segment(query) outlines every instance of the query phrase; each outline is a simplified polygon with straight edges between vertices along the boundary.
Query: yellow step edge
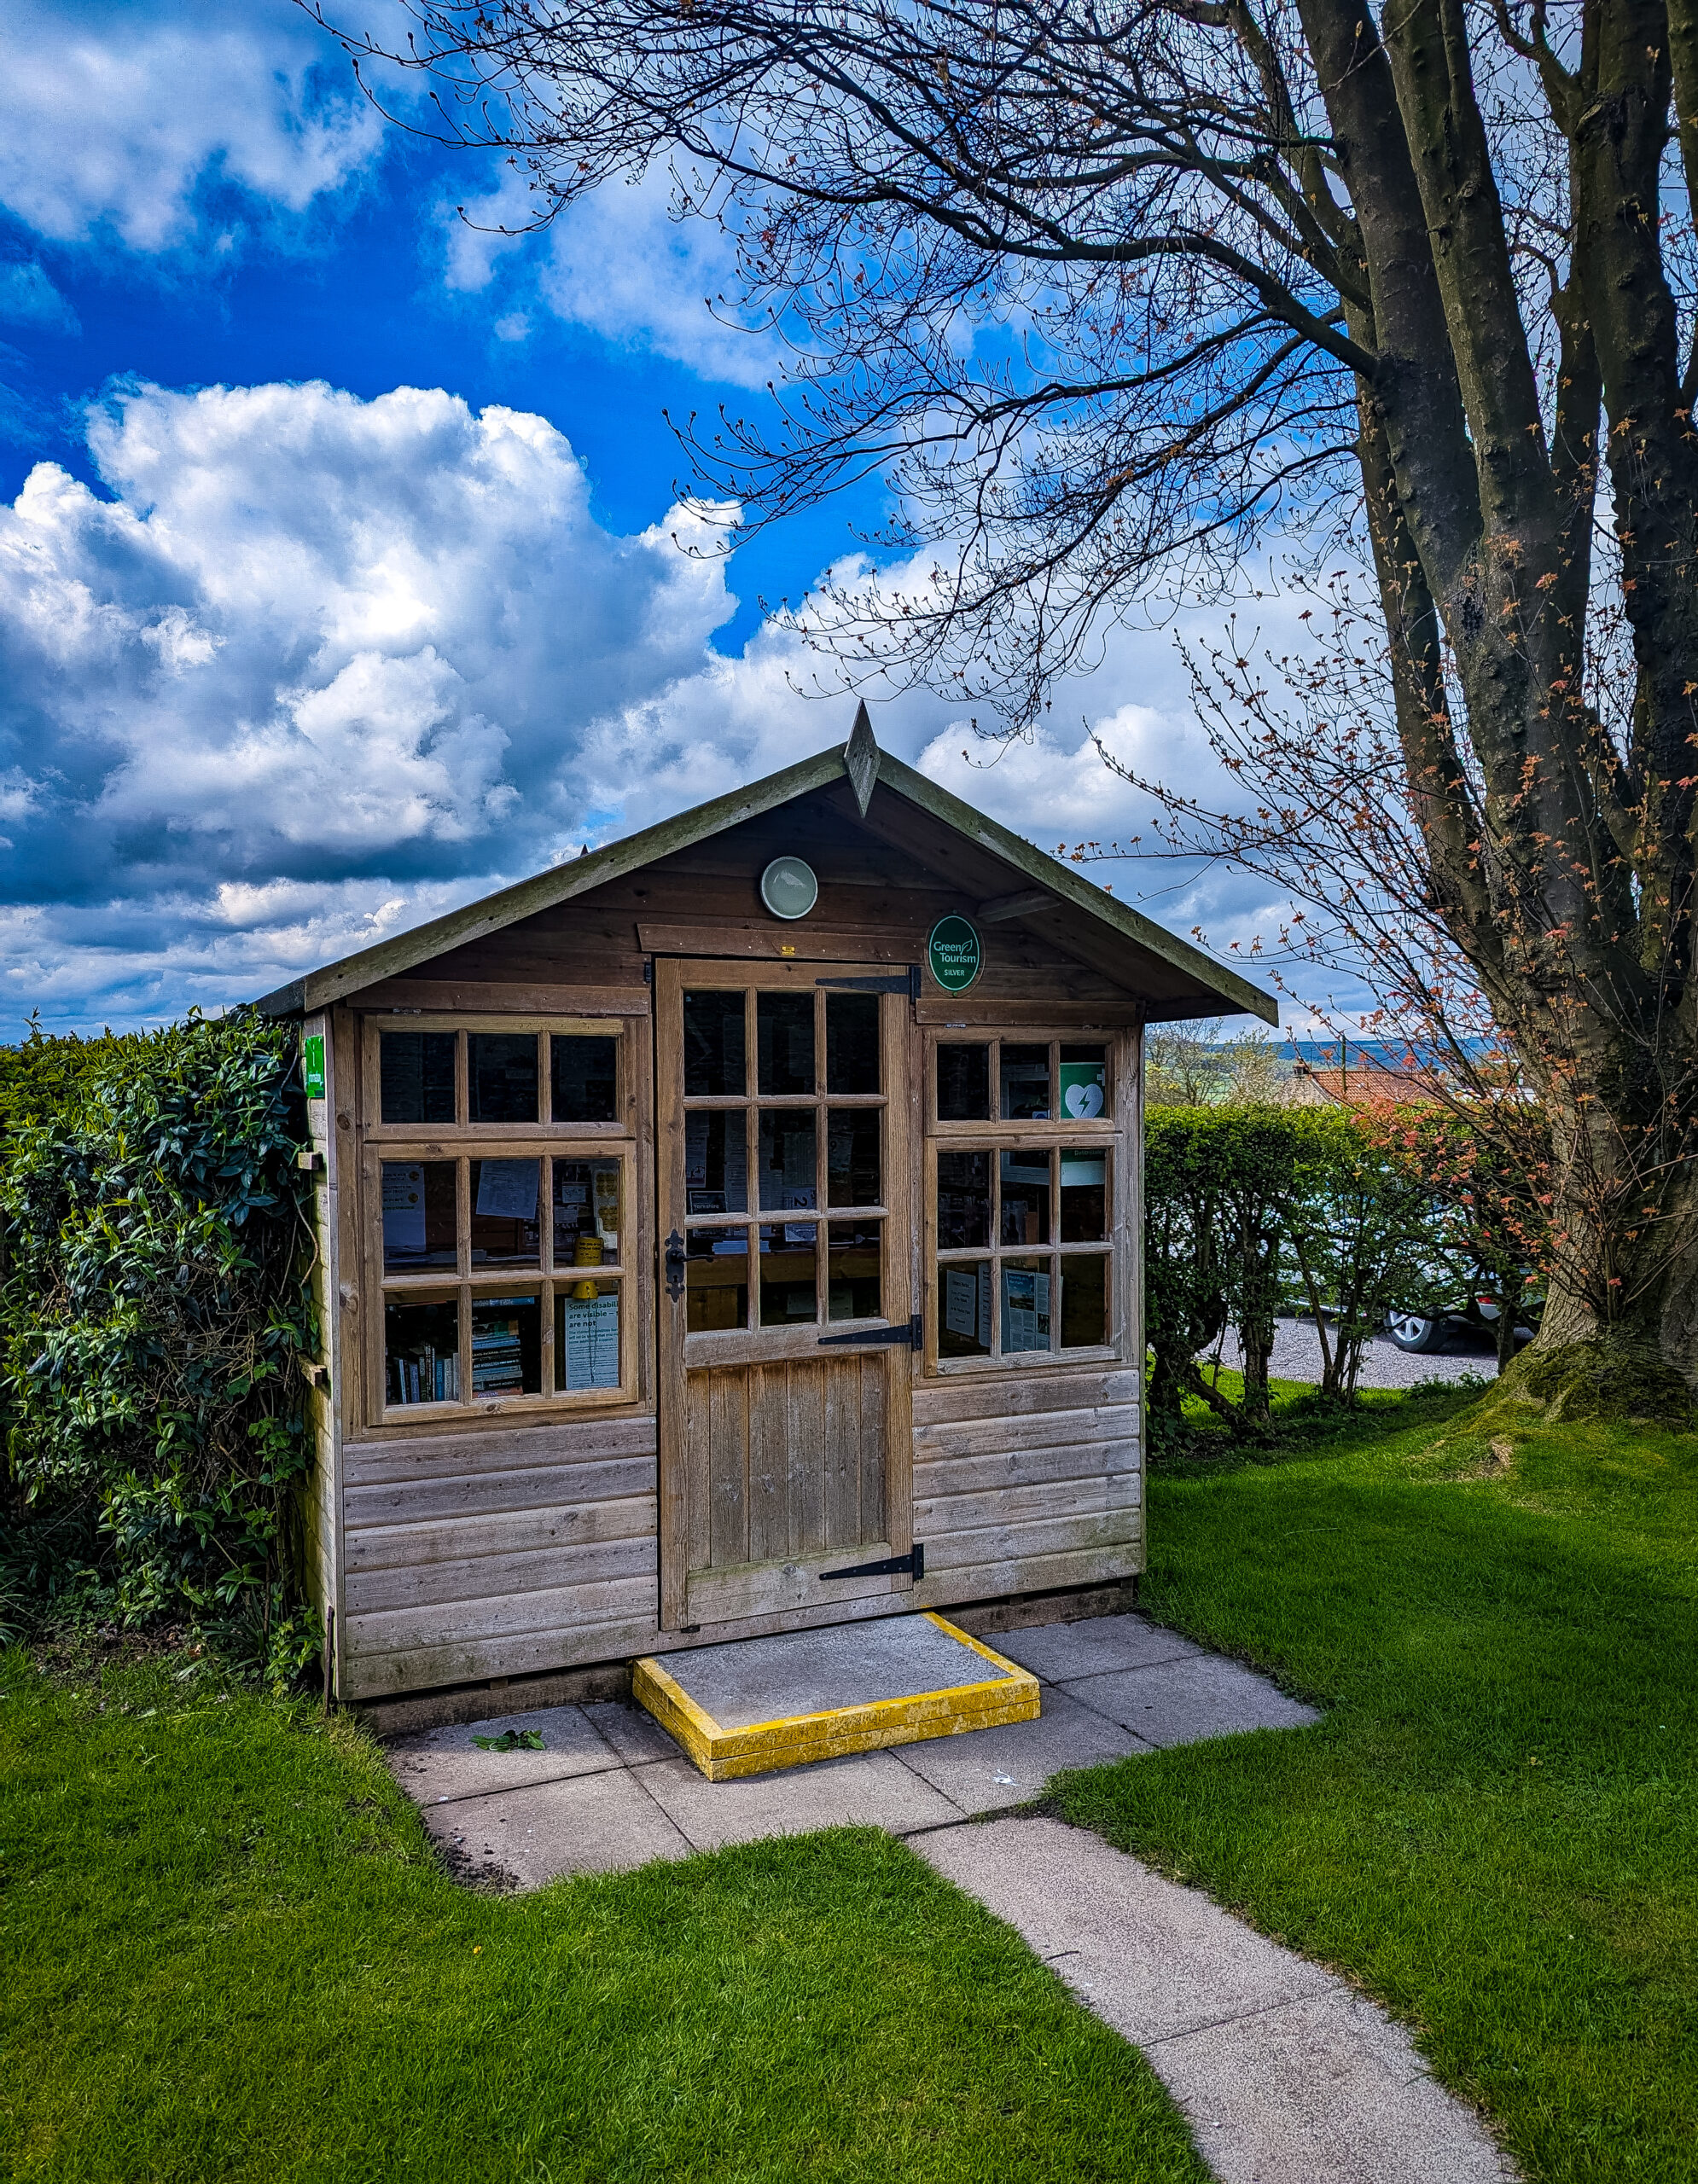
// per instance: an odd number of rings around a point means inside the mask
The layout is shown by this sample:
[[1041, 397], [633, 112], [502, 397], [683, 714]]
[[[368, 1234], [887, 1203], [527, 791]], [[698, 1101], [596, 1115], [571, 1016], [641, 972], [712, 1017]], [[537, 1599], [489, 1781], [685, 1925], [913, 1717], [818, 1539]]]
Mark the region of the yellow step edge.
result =
[[633, 1664], [633, 1697], [667, 1729], [707, 1779], [717, 1781], [769, 1772], [817, 1760], [1039, 1717], [1040, 1702], [1038, 1679], [935, 1613], [927, 1611], [927, 1620], [992, 1666], [996, 1677], [956, 1686], [727, 1729], [701, 1707], [654, 1657], [643, 1657]]

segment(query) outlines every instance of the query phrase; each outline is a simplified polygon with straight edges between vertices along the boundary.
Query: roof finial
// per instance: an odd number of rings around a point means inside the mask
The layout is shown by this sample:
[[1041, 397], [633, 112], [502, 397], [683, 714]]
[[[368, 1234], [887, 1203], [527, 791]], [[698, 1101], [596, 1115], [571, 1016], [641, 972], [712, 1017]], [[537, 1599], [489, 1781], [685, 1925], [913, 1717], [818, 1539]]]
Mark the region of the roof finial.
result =
[[866, 815], [879, 770], [881, 754], [873, 732], [864, 700], [859, 704], [852, 732], [843, 754], [844, 768], [852, 783], [862, 816]]

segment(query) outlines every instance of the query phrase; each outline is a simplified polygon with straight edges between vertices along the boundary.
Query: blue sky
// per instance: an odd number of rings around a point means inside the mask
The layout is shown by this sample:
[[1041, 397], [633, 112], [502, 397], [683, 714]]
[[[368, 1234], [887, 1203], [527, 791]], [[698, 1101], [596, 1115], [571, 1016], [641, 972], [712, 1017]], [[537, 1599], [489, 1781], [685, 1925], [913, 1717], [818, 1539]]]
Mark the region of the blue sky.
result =
[[[665, 176], [592, 198], [544, 235], [509, 242], [457, 222], [456, 204], [493, 224], [515, 205], [499, 166], [387, 127], [358, 95], [339, 51], [286, 0], [11, 1], [0, 106], [0, 1038], [15, 1038], [32, 1008], [55, 1029], [131, 1025], [231, 1002], [575, 850], [779, 766], [846, 735], [853, 700], [800, 695], [817, 667], [759, 603], [801, 595], [881, 512], [876, 487], [794, 518], [719, 558], [724, 527], [673, 508], [681, 456], [661, 412], [756, 404], [774, 359], [701, 305], [725, 273], [717, 231], [669, 220]], [[934, 699], [870, 692], [881, 741], [1044, 845], [1137, 829], [1148, 817], [1094, 757], [1086, 721], [1138, 763], [1201, 787], [1209, 775], [1170, 634], [1117, 635], [1096, 676], [1061, 694], [1041, 735], [986, 769], [966, 723]], [[1166, 870], [1118, 867], [1115, 886], [1183, 932], [1201, 921], [1222, 942], [1271, 922], [1253, 887], [1216, 880], [1175, 891]]]

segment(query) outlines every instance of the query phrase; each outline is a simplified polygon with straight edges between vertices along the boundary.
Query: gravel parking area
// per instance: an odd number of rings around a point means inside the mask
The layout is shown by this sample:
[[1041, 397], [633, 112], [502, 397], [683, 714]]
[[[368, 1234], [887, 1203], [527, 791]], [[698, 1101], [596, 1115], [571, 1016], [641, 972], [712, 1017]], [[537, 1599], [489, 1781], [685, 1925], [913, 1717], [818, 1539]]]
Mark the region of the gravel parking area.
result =
[[[1427, 1354], [1404, 1352], [1384, 1336], [1373, 1339], [1365, 1348], [1358, 1384], [1365, 1388], [1389, 1389], [1406, 1387], [1428, 1380], [1456, 1381], [1469, 1374], [1490, 1379], [1497, 1376], [1495, 1346], [1468, 1332], [1455, 1337], [1445, 1350]], [[1272, 1377], [1317, 1384], [1323, 1370], [1318, 1338], [1312, 1321], [1283, 1318], [1278, 1321], [1271, 1369]], [[1229, 1333], [1221, 1350], [1222, 1364], [1235, 1369], [1241, 1361], [1236, 1339]]]

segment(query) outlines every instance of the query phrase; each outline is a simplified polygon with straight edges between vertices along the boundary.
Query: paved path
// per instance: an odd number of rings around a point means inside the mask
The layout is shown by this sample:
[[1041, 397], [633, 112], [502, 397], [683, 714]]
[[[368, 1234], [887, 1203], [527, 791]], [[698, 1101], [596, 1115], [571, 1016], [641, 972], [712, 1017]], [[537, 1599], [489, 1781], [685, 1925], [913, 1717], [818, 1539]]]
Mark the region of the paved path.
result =
[[[1093, 1835], [1044, 1819], [990, 1816], [1032, 1802], [1055, 1773], [1219, 1735], [1311, 1724], [1318, 1716], [1260, 1677], [1134, 1615], [1023, 1629], [990, 1641], [1038, 1676], [1044, 1687], [1041, 1718], [736, 1781], [709, 1784], [646, 1712], [618, 1703], [567, 1707], [438, 1730], [393, 1743], [389, 1762], [455, 1869], [468, 1878], [526, 1888], [568, 1873], [613, 1871], [766, 1837], [857, 1822], [884, 1827], [1016, 1930], [1094, 2013], [1145, 2052], [1189, 2122], [1199, 2148], [1223, 2184], [1496, 2184], [1511, 2176], [1474, 2114], [1433, 2082], [1404, 2033], [1330, 1973], [1267, 1940], [1196, 1892], [1167, 1882]], [[472, 1738], [531, 1727], [544, 1737], [542, 1751], [480, 1751]]]
[[[1041, 1717], [731, 1781], [710, 1784], [647, 1712], [617, 1702], [568, 1706], [433, 1731], [393, 1743], [389, 1762], [455, 1867], [468, 1878], [527, 1888], [568, 1873], [625, 1869], [655, 1857], [680, 1858], [734, 1843], [845, 1824], [875, 1824], [900, 1836], [1029, 1804], [1061, 1769], [1089, 1766], [1213, 1735], [1309, 1724], [1319, 1717], [1261, 1677], [1137, 1616], [1119, 1616], [1023, 1630], [987, 1641], [1037, 1674], [1044, 1685]], [[545, 1739], [543, 1751], [480, 1751], [472, 1738], [532, 1728]]]
[[[1471, 1374], [1491, 1380], [1497, 1378], [1496, 1348], [1469, 1331], [1454, 1336], [1451, 1346], [1438, 1353], [1406, 1353], [1384, 1336], [1372, 1338], [1364, 1348], [1358, 1384], [1365, 1388], [1390, 1389], [1407, 1387], [1428, 1380], [1456, 1381]], [[1276, 1322], [1276, 1341], [1270, 1369], [1273, 1377], [1311, 1384], [1319, 1382], [1323, 1369], [1318, 1338], [1312, 1321], [1282, 1318]], [[1222, 1362], [1227, 1368], [1236, 1369], [1241, 1356], [1236, 1338], [1229, 1333], [1223, 1346]]]
[[1406, 2033], [1332, 1973], [1269, 1941], [1198, 1893], [1165, 1880], [1096, 1837], [1049, 1819], [1006, 1819], [910, 1838], [911, 1846], [939, 1872], [1013, 1926], [1091, 2011], [1143, 2050], [1189, 2122], [1197, 2147], [1222, 2184], [1498, 2184], [1514, 2175], [1475, 2115], [1434, 2082]]

